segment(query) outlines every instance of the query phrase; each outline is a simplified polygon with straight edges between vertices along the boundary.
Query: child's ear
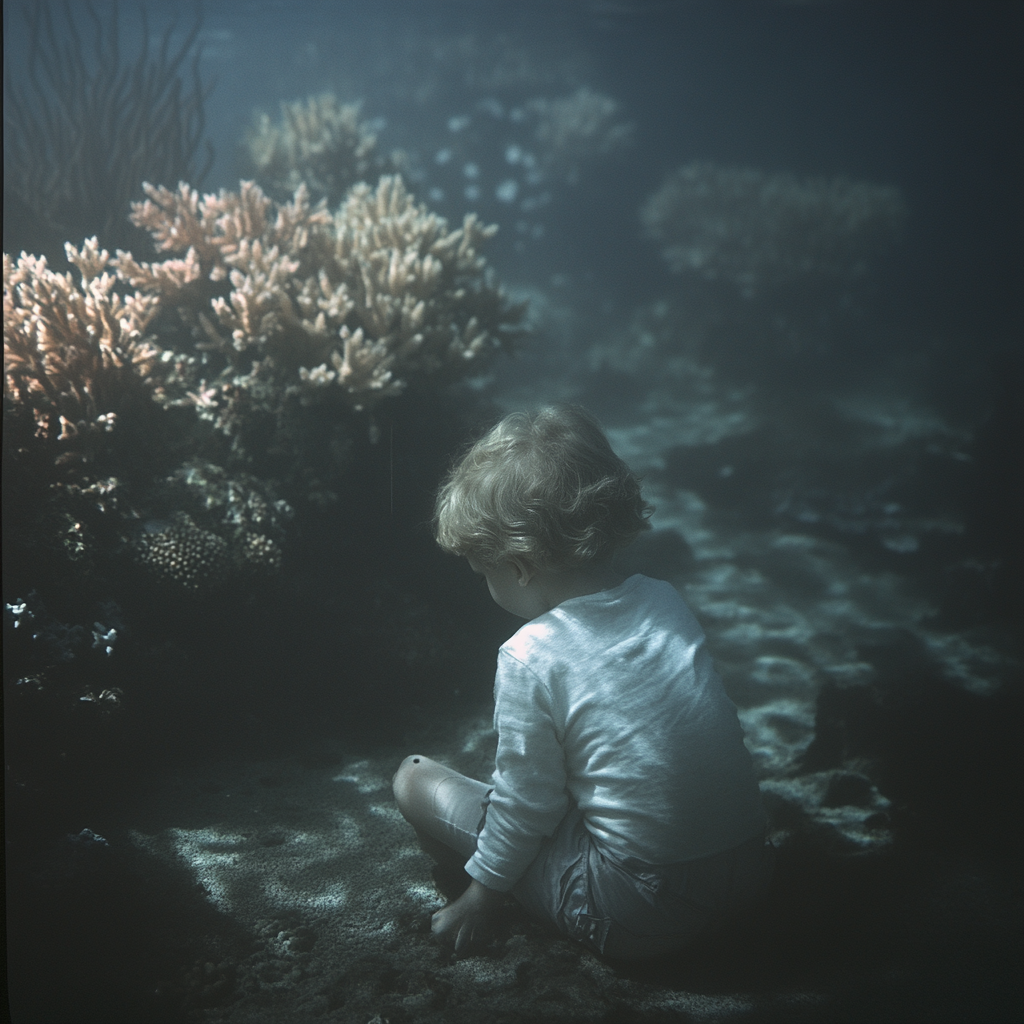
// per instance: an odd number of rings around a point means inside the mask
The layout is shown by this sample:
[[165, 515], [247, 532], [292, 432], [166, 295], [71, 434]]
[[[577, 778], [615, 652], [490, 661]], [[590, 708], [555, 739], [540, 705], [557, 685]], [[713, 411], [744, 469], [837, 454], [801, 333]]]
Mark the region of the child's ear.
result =
[[530, 567], [518, 559], [514, 558], [510, 560], [516, 572], [518, 584], [521, 586], [527, 586], [534, 574]]

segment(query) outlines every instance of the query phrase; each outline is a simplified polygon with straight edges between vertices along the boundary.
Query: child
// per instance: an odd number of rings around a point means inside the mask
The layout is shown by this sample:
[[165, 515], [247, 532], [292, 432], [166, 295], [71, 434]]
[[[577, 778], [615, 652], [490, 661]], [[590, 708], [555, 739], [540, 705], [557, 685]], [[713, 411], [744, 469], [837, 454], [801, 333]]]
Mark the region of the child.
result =
[[432, 931], [465, 953], [485, 939], [494, 910], [509, 892], [529, 911], [553, 923], [561, 932], [610, 957], [637, 958], [674, 951], [759, 896], [771, 875], [772, 851], [765, 843], [765, 816], [737, 714], [711, 664], [700, 626], [672, 586], [637, 574], [625, 579], [612, 568], [611, 555], [645, 529], [651, 509], [641, 496], [639, 482], [612, 450], [600, 427], [579, 407], [510, 414], [475, 444], [451, 471], [436, 500], [435, 529], [441, 549], [466, 557], [500, 607], [528, 621], [499, 651], [495, 688], [496, 764], [491, 787], [416, 754], [405, 759], [393, 780], [398, 806], [433, 857], [463, 864], [472, 881], [463, 895], [433, 916]]

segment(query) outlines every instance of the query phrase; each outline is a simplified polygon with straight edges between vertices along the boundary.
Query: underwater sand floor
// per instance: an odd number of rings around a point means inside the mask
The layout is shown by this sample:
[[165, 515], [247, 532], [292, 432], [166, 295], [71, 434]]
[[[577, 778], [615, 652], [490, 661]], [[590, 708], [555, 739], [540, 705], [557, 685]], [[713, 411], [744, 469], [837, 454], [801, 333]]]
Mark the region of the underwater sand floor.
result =
[[[615, 448], [648, 477], [647, 493], [657, 507], [650, 543], [635, 554], [634, 569], [668, 577], [689, 600], [704, 627], [720, 671], [740, 711], [782, 852], [777, 892], [749, 923], [682, 961], [627, 969], [605, 962], [542, 929], [512, 907], [489, 954], [458, 961], [429, 937], [429, 915], [446, 901], [431, 879], [431, 865], [394, 806], [389, 781], [406, 748], [353, 757], [342, 746], [265, 761], [238, 759], [167, 777], [130, 835], [136, 847], [166, 863], [186, 866], [217, 912], [241, 927], [246, 944], [210, 937], [189, 980], [184, 1003], [205, 1021], [528, 1021], [924, 1019], [986, 1019], [986, 999], [967, 1009], [979, 972], [999, 976], [999, 958], [965, 969], [945, 938], [922, 943], [922, 931], [988, 947], [1007, 928], [1003, 890], [1011, 884], [990, 867], [949, 856], [895, 853], [889, 799], [879, 791], [869, 763], [855, 758], [824, 770], [805, 770], [801, 761], [815, 738], [817, 700], [823, 683], [853, 688], [871, 682], [876, 670], [857, 653], [867, 637], [909, 633], [957, 686], [974, 695], [990, 692], [1013, 667], [1001, 653], [967, 635], [934, 628], [928, 600], [891, 568], [866, 571], [844, 546], [783, 521], [763, 530], [724, 523], [695, 491], [679, 486], [664, 469], [690, 429], [674, 402], [641, 422], [609, 429]], [[420, 750], [480, 779], [489, 775], [496, 740], [488, 719], [477, 716]], [[752, 429], [725, 400], [720, 423], [706, 403], [698, 427], [725, 437]], [[687, 556], [673, 567], [666, 536], [684, 539]], [[910, 521], [897, 525], [901, 536], [929, 528]], [[936, 989], [936, 975], [945, 976], [946, 994]]]

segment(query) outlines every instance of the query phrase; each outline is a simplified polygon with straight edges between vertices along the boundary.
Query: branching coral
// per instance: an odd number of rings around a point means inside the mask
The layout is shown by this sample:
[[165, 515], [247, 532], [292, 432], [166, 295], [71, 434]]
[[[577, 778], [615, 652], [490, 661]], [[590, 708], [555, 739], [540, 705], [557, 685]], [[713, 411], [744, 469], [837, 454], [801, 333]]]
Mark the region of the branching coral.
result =
[[14, 415], [32, 416], [37, 439], [60, 446], [59, 462], [89, 460], [96, 436], [114, 431], [119, 410], [128, 402], [156, 395], [161, 387], [162, 352], [145, 333], [160, 303], [157, 295], [138, 292], [123, 297], [115, 291], [116, 277], [107, 271], [110, 255], [92, 238], [79, 249], [67, 243], [67, 258], [78, 270], [82, 282], [76, 286], [70, 273], [60, 274], [48, 269], [45, 257], [22, 255], [17, 261], [3, 254], [4, 314], [4, 402]]
[[663, 243], [663, 254], [673, 272], [694, 274], [707, 280], [727, 280], [750, 295], [810, 276], [846, 280], [864, 272], [868, 259], [894, 240], [902, 225], [906, 212], [898, 189], [839, 178], [799, 180], [788, 174], [768, 175], [755, 170], [724, 168], [708, 163], [693, 163], [677, 169], [649, 199], [640, 213], [649, 236]]
[[122, 278], [133, 286], [160, 294], [164, 299], [180, 305], [204, 301], [204, 288], [187, 290], [189, 285], [204, 278], [216, 283], [227, 278], [232, 258], [238, 257], [241, 250], [256, 243], [288, 258], [308, 246], [311, 229], [332, 223], [323, 203], [311, 208], [306, 188], [299, 187], [292, 202], [276, 207], [254, 182], [242, 182], [238, 194], [222, 190], [219, 194], [202, 196], [183, 181], [176, 191], [146, 183], [142, 186], [149, 199], [133, 204], [131, 220], [151, 234], [159, 252], [185, 252], [184, 258], [154, 263], [138, 263], [130, 253], [120, 251], [113, 262]]
[[[215, 376], [201, 378], [190, 395], [199, 412], [229, 434], [237, 429], [239, 417], [257, 410], [279, 416], [286, 400], [296, 398], [306, 405], [339, 396], [354, 410], [371, 408], [382, 398], [401, 392], [412, 379], [461, 374], [506, 344], [522, 314], [490, 280], [479, 247], [496, 230], [467, 215], [461, 228], [450, 231], [446, 221], [415, 202], [398, 176], [382, 178], [376, 190], [365, 184], [355, 186], [333, 219], [321, 204], [311, 207], [305, 187], [299, 187], [292, 202], [277, 207], [253, 183], [243, 183], [240, 192], [201, 197], [184, 184], [175, 192], [146, 185], [149, 200], [134, 207], [134, 222], [150, 230], [160, 250], [185, 252], [184, 258], [142, 265], [123, 252], [114, 263], [132, 286], [155, 291], [182, 306], [203, 332], [202, 347], [222, 355], [224, 366]], [[229, 294], [217, 294], [216, 285], [228, 277]]]
[[[356, 433], [355, 415], [416, 381], [449, 379], [479, 365], [510, 338], [521, 314], [491, 281], [479, 248], [493, 232], [471, 216], [456, 230], [415, 202], [398, 177], [384, 177], [376, 188], [358, 184], [334, 216], [300, 186], [290, 203], [276, 204], [251, 182], [236, 191], [204, 196], [183, 183], [176, 190], [146, 185], [147, 200], [134, 205], [134, 219], [167, 258], [144, 263], [122, 250], [113, 260], [94, 238], [66, 253], [78, 276], [53, 272], [42, 257], [4, 258], [5, 384], [5, 452], [16, 455], [22, 532], [32, 532], [37, 547], [55, 552], [66, 519], [97, 554], [128, 551], [147, 577], [183, 594], [205, 594], [222, 586], [270, 576], [281, 567], [291, 509], [277, 494], [329, 502]], [[59, 572], [84, 574], [83, 559], [53, 555]]]
[[281, 119], [275, 123], [265, 112], [259, 112], [244, 140], [255, 178], [273, 195], [290, 196], [303, 183], [316, 198], [325, 198], [332, 207], [339, 203], [351, 186], [376, 177], [388, 168], [389, 160], [376, 152], [376, 137], [359, 117], [360, 103], [341, 104], [331, 92], [281, 105]]
[[486, 275], [486, 262], [478, 249], [496, 230], [467, 214], [461, 228], [449, 232], [447, 222], [414, 202], [398, 176], [382, 178], [376, 190], [357, 184], [335, 217], [333, 238], [324, 238], [329, 245], [317, 279], [307, 278], [297, 299], [304, 329], [319, 341], [328, 358], [300, 376], [300, 390], [305, 398], [331, 382], [341, 386], [357, 405], [371, 405], [381, 397], [402, 391], [411, 379], [443, 373], [460, 376], [472, 361], [482, 362], [506, 342], [522, 314], [522, 308], [510, 306]]

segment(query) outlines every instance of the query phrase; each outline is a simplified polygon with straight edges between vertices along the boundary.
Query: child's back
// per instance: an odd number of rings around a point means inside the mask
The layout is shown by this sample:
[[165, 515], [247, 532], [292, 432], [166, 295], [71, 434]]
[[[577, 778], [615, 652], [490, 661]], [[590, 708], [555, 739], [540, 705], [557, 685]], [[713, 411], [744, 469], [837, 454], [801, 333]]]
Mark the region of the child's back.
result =
[[615, 589], [569, 600], [522, 627], [500, 650], [495, 687], [495, 719], [500, 738], [487, 826], [473, 861], [487, 874], [517, 880], [537, 850], [518, 850], [510, 862], [511, 835], [549, 835], [565, 814], [569, 799], [582, 811], [586, 827], [604, 853], [656, 865], [696, 859], [733, 847], [764, 831], [765, 820], [757, 785], [736, 712], [711, 664], [700, 626], [672, 586], [637, 574]]

